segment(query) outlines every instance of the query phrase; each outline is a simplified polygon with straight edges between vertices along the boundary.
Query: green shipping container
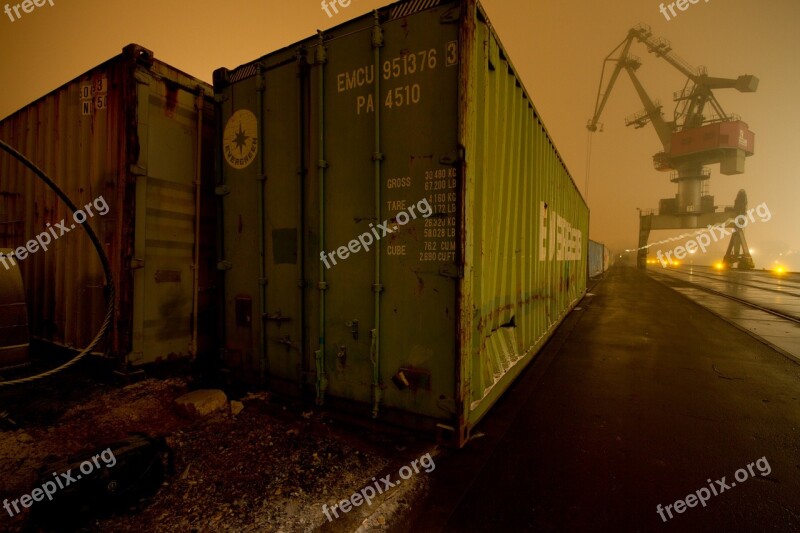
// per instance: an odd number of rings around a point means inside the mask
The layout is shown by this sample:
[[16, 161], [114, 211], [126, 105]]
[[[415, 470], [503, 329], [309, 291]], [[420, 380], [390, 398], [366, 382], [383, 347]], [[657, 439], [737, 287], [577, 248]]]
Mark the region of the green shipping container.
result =
[[225, 271], [225, 363], [240, 377], [286, 392], [315, 394], [318, 401], [440, 434], [459, 446], [469, 438], [469, 432], [531, 360], [585, 291], [589, 211], [481, 7], [473, 1], [418, 0], [396, 3], [230, 71], [215, 71], [215, 94], [220, 103], [222, 238], [221, 268]]

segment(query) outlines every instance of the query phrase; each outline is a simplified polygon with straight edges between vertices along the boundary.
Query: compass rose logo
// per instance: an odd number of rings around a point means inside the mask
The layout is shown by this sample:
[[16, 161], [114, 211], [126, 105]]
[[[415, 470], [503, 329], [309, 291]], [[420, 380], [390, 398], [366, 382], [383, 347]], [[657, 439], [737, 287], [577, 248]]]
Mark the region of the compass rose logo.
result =
[[240, 170], [245, 168], [252, 163], [258, 153], [257, 130], [257, 119], [251, 111], [244, 109], [237, 111], [230, 117], [225, 126], [223, 138], [223, 146], [224, 156], [228, 164], [235, 169]]

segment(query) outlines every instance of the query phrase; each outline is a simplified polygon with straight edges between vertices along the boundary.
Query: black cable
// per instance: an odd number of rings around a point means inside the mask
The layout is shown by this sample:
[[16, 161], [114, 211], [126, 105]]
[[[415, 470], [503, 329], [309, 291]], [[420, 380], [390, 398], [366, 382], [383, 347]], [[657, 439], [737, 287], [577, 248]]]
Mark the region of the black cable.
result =
[[[104, 321], [98, 332], [90, 344], [71, 360], [58, 367], [37, 375], [8, 381], [0, 381], [0, 388], [18, 384], [29, 383], [40, 380], [72, 367], [92, 351], [101, 340], [112, 324], [114, 309], [114, 289], [113, 278], [109, 260], [100, 241], [85, 219], [80, 224], [87, 233], [100, 259], [107, 283], [106, 287], [107, 311]], [[17, 159], [53, 190], [56, 194], [74, 214], [78, 209], [64, 192], [46, 174], [23, 155], [0, 139], [0, 148]]]

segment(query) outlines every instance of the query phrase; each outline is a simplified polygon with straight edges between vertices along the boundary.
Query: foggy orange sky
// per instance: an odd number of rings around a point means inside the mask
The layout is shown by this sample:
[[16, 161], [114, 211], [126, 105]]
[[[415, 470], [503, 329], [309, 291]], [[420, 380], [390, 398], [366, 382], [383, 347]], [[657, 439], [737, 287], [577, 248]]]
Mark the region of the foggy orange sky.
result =
[[[731, 77], [752, 73], [761, 80], [757, 93], [746, 94], [724, 89], [715, 93], [726, 112], [738, 113], [756, 135], [756, 154], [747, 161], [744, 175], [721, 176], [717, 165], [712, 166], [711, 192], [717, 205], [732, 205], [738, 189], [747, 190], [751, 207], [766, 201], [773, 218], [768, 222], [756, 222], [746, 229], [757, 267], [767, 267], [779, 261], [792, 270], [800, 271], [800, 216], [796, 129], [800, 123], [800, 47], [796, 31], [800, 20], [800, 2], [792, 0], [757, 2], [750, 0], [701, 0], [667, 22], [655, 0], [576, 1], [484, 0], [484, 6], [579, 188], [586, 195], [587, 130], [584, 126], [593, 113], [603, 58], [625, 38], [628, 29], [641, 21], [652, 26], [654, 35], [670, 39], [675, 52], [694, 66], [705, 65], [712, 76]], [[6, 116], [111, 57], [132, 41], [154, 51], [155, 57], [209, 83], [216, 67], [234, 67], [388, 3], [374, 0], [355, 0], [330, 19], [317, 0], [234, 0], [227, 2], [123, 1], [54, 0], [13, 22], [0, 11], [0, 80], [0, 117]], [[637, 207], [656, 208], [659, 199], [673, 196], [677, 190], [665, 174], [654, 171], [650, 157], [661, 148], [652, 126], [637, 130], [625, 127], [623, 118], [643, 108], [626, 76], [621, 76], [602, 118], [604, 132], [593, 136], [588, 196], [591, 212], [591, 237], [616, 249], [636, 247], [638, 227]], [[672, 116], [672, 92], [682, 88], [685, 80], [677, 71], [636, 44], [632, 52], [644, 60], [638, 75], [653, 98], [661, 98], [668, 118]], [[708, 265], [722, 256], [725, 247], [721, 244], [696, 262]], [[682, 232], [652, 232], [650, 243]]]

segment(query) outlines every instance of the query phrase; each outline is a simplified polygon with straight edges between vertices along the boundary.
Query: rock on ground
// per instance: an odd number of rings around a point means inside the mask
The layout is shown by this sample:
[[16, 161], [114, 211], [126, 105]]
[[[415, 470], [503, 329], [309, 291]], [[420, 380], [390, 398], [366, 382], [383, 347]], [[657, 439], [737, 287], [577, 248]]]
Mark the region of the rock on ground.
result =
[[175, 400], [175, 406], [177, 411], [188, 418], [202, 418], [214, 412], [226, 409], [228, 405], [226, 396], [223, 391], [215, 389], [201, 389], [183, 395]]

